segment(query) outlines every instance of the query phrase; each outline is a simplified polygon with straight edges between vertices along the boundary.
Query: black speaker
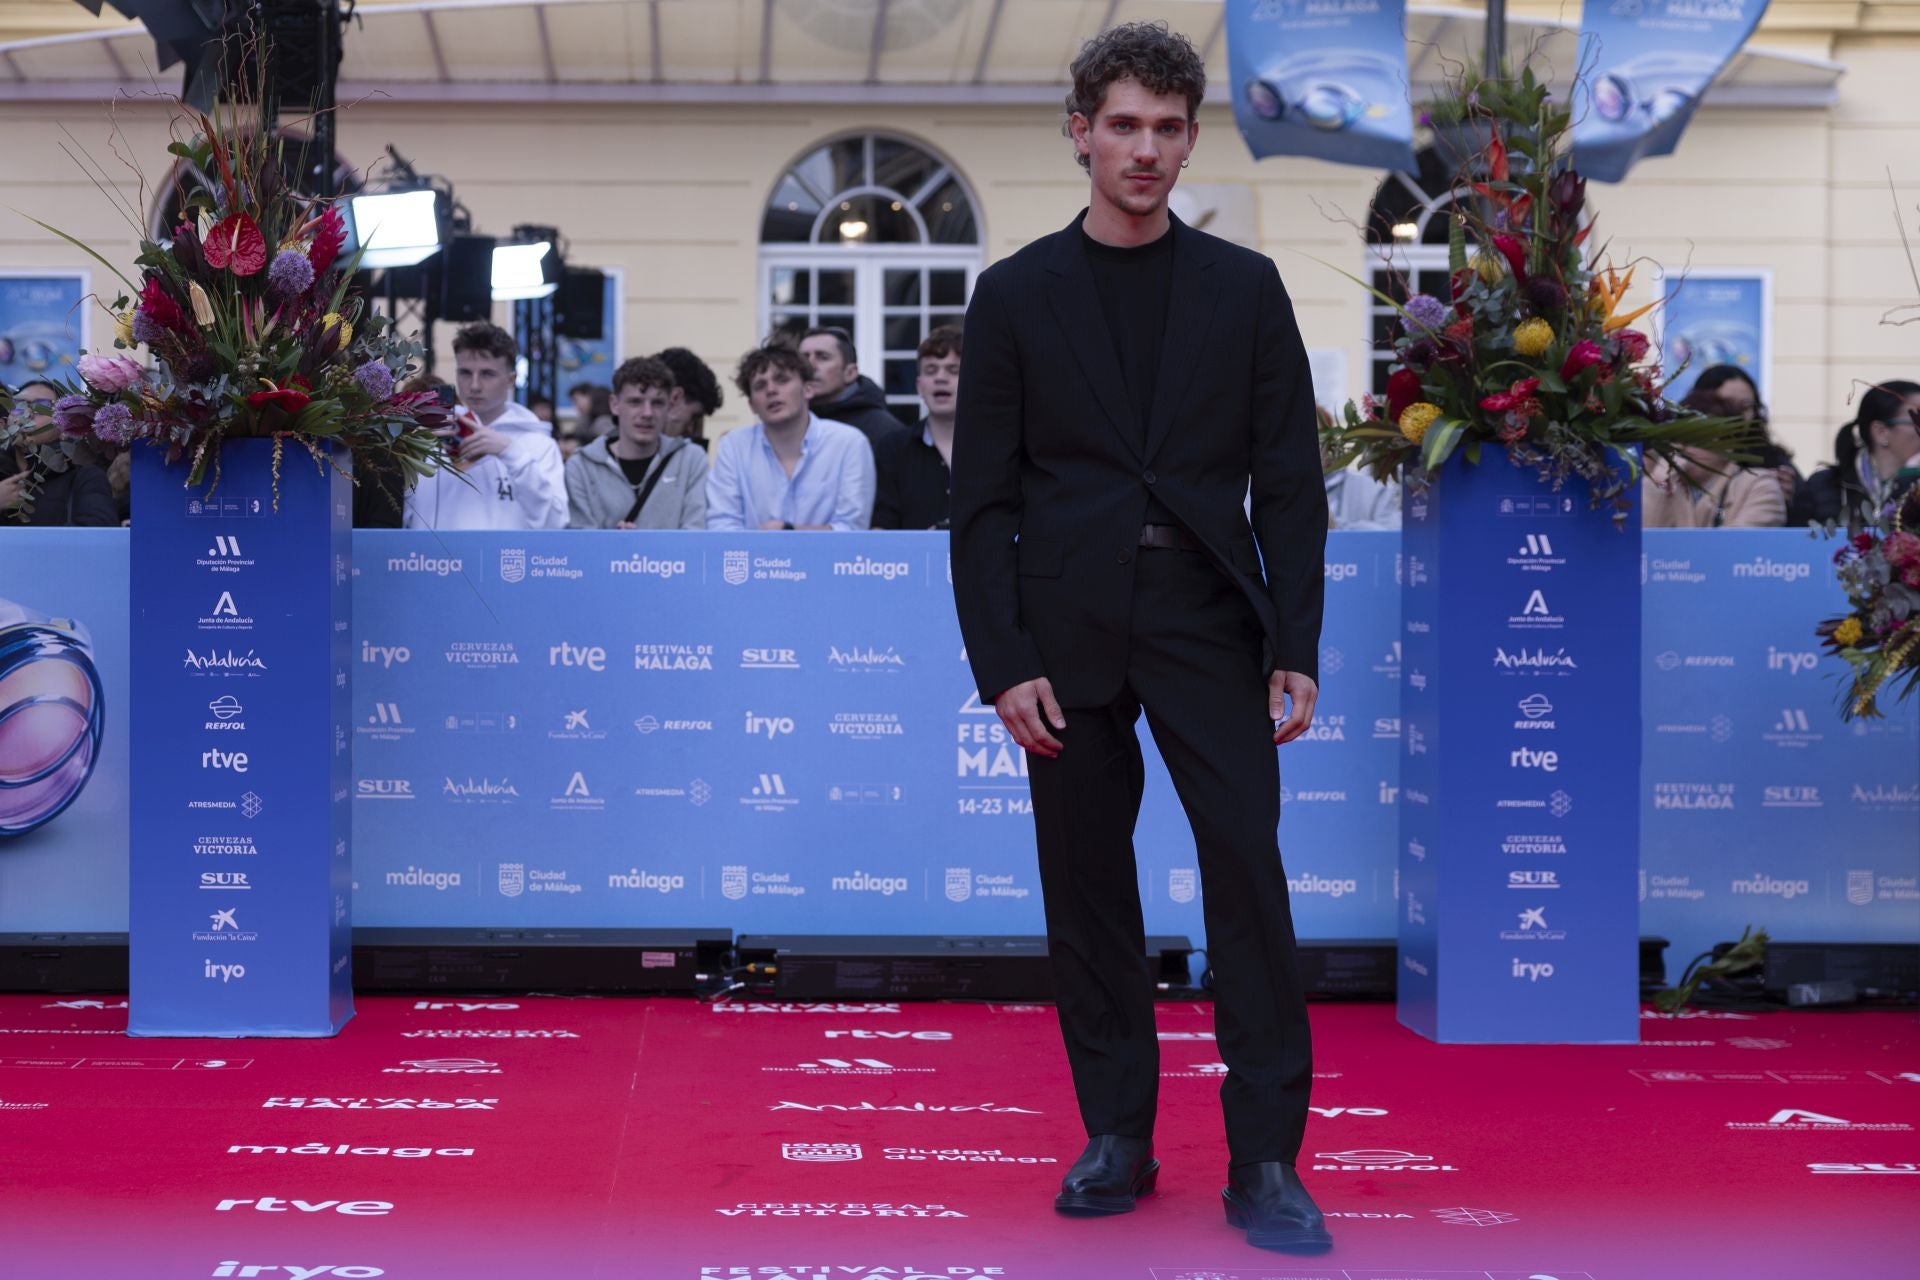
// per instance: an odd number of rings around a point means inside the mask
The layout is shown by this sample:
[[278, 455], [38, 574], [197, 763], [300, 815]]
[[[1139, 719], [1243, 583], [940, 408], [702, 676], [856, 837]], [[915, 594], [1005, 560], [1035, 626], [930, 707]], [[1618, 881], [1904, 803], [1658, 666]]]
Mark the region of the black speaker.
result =
[[492, 258], [497, 241], [494, 237], [478, 235], [457, 235], [441, 249], [441, 279], [440, 318], [457, 323], [491, 319], [492, 314]]
[[567, 267], [555, 295], [555, 331], [557, 336], [587, 341], [596, 341], [604, 338], [604, 295], [605, 273], [597, 269]]

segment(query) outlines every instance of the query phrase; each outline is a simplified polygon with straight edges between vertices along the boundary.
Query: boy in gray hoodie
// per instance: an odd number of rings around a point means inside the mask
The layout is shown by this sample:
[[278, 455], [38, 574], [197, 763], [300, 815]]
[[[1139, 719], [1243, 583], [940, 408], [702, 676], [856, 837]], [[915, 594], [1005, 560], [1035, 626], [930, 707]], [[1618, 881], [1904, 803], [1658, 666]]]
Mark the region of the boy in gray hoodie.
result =
[[704, 529], [706, 521], [706, 484], [708, 461], [705, 450], [683, 437], [667, 437], [662, 434], [676, 380], [666, 365], [650, 357], [626, 360], [614, 373], [612, 407], [618, 430], [581, 447], [564, 465], [571, 529]]

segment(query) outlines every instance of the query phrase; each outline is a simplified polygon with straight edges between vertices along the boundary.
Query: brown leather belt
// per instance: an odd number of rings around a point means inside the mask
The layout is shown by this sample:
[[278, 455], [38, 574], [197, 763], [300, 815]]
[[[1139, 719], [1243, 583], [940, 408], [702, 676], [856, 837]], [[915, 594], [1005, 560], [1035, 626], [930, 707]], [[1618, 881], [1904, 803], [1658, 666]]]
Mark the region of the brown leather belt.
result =
[[1144, 524], [1141, 530], [1138, 545], [1142, 547], [1197, 552], [1203, 549], [1200, 543], [1180, 525]]

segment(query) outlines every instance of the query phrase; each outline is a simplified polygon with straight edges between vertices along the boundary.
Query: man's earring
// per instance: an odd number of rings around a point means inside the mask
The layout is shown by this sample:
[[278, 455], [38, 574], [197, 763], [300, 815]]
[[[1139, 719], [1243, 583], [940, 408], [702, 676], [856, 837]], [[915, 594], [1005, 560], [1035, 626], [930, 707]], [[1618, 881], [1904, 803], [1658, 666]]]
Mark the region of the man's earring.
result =
[[1180, 166], [1184, 169], [1190, 167], [1190, 158], [1188, 159], [1183, 159]]

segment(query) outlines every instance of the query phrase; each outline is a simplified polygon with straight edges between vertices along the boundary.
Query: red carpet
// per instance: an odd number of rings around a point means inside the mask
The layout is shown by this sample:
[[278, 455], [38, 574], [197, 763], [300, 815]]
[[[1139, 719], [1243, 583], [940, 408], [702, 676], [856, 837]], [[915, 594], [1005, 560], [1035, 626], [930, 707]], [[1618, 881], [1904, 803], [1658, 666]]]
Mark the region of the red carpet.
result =
[[1161, 1192], [1126, 1219], [1058, 1220], [1049, 1197], [1081, 1140], [1051, 1010], [1035, 1006], [705, 1006], [683, 1001], [366, 999], [337, 1041], [129, 1041], [120, 998], [0, 997], [0, 1275], [9, 1280], [206, 1277], [634, 1277], [643, 1280], [812, 1280], [998, 1277], [1008, 1280], [1607, 1280], [1915, 1276], [1920, 1266], [1920, 1024], [1912, 1014], [1791, 1014], [1646, 1020], [1640, 1047], [1437, 1048], [1397, 1027], [1387, 1006], [1316, 1005], [1317, 1115], [1300, 1168], [1336, 1230], [1335, 1252], [1303, 1263], [1249, 1249], [1223, 1224], [1218, 1197], [1224, 1162], [1207, 1006], [1162, 1007]]

